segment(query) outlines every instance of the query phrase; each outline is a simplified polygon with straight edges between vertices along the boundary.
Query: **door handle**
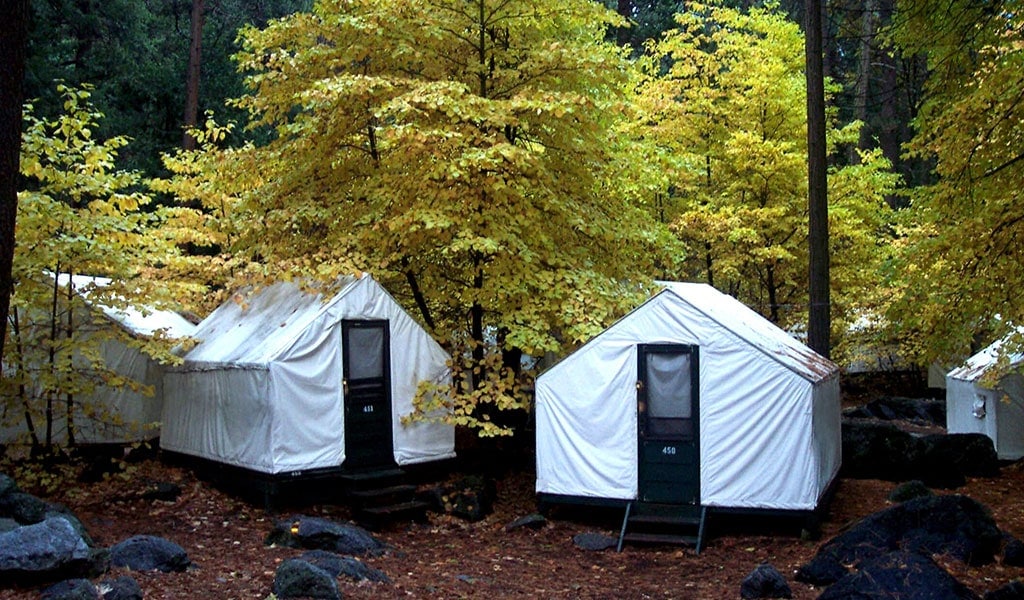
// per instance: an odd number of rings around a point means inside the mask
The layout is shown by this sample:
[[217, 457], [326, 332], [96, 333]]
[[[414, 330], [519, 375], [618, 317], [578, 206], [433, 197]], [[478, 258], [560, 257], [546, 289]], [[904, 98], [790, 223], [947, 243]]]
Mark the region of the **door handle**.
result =
[[635, 385], [637, 391], [643, 391], [644, 387], [644, 383], [642, 380], [638, 380]]
[[343, 379], [343, 394], [347, 396], [349, 391], [348, 387], [348, 383], [347, 379]]

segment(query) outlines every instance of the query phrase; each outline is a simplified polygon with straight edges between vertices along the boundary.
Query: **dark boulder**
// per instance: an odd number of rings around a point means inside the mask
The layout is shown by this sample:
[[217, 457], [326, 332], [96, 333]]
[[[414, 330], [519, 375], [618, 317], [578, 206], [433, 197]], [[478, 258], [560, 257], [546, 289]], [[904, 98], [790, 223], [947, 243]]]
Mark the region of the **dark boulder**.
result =
[[509, 523], [504, 527], [507, 532], [515, 529], [526, 528], [537, 530], [543, 528], [547, 523], [547, 519], [542, 515], [538, 513], [534, 513], [517, 519]]
[[589, 551], [600, 551], [616, 547], [619, 541], [615, 538], [607, 535], [594, 532], [585, 532], [576, 535], [572, 538], [574, 543], [578, 548]]
[[925, 426], [934, 425], [945, 427], [946, 421], [945, 402], [941, 400], [918, 398], [911, 398], [894, 396], [878, 398], [864, 405], [844, 411], [844, 416], [854, 418], [865, 418], [885, 420], [902, 420]]
[[751, 600], [763, 598], [792, 598], [792, 591], [786, 581], [774, 566], [766, 563], [758, 566], [741, 582], [740, 597], [745, 600]]
[[281, 563], [275, 573], [273, 585], [273, 592], [279, 599], [298, 598], [310, 598], [320, 600], [340, 600], [341, 596], [334, 577], [329, 573], [318, 567], [305, 561], [296, 559], [288, 559]]
[[[804, 571], [819, 573], [830, 569], [836, 573], [835, 565], [854, 564], [876, 558], [898, 550], [904, 550], [925, 555], [947, 554], [973, 566], [991, 563], [1002, 541], [1002, 535], [986, 508], [971, 498], [957, 495], [942, 495], [916, 498], [868, 516], [843, 533], [824, 544], [810, 563], [802, 567], [798, 580], [806, 581], [810, 578]], [[819, 577], [819, 584], [827, 582]]]
[[818, 600], [856, 600], [874, 598], [898, 598], [902, 600], [977, 600], [977, 596], [928, 557], [912, 552], [896, 551], [869, 559], [861, 564], [859, 570], [844, 577], [830, 586], [819, 596]]
[[951, 470], [965, 476], [978, 477], [999, 477], [999, 460], [992, 439], [982, 433], [959, 433], [951, 434], [928, 435], [921, 439], [926, 444], [924, 460], [925, 467], [932, 471]]
[[916, 471], [924, 451], [924, 444], [920, 439], [890, 424], [844, 420], [842, 427], [842, 473], [845, 477], [880, 479], [891, 481], [903, 481], [917, 478]]
[[143, 600], [143, 593], [137, 581], [133, 578], [129, 576], [122, 576], [114, 579], [101, 581], [99, 586], [103, 600]]
[[1024, 600], [1024, 582], [1019, 580], [1015, 580], [995, 590], [989, 591], [983, 596], [983, 600]]
[[148, 500], [155, 500], [169, 502], [175, 502], [180, 495], [182, 491], [180, 486], [171, 482], [156, 482], [145, 489], [142, 493], [142, 498]]
[[158, 571], [166, 573], [185, 571], [191, 564], [186, 552], [181, 546], [162, 537], [146, 535], [137, 535], [129, 538], [111, 547], [110, 551], [111, 563], [116, 566], [123, 566], [132, 570], [143, 571]]
[[998, 459], [991, 440], [983, 434], [946, 434], [917, 437], [890, 424], [875, 422], [844, 419], [842, 429], [843, 476], [854, 478], [869, 478], [897, 481], [919, 480], [929, 487], [954, 488], [965, 485], [967, 476], [993, 477], [999, 474]]
[[800, 582], [818, 586], [824, 586], [832, 584], [848, 574], [849, 570], [832, 555], [819, 553], [807, 563], [798, 568], [794, 578]]
[[48, 508], [45, 514], [45, 518], [58, 517], [62, 517], [72, 524], [76, 531], [90, 547], [94, 547], [95, 544], [84, 525], [81, 522], [68, 508], [61, 504], [57, 503], [47, 503]]
[[912, 480], [901, 484], [894, 487], [887, 498], [890, 502], [901, 503], [915, 498], [934, 495], [934, 492], [930, 489], [920, 480]]
[[354, 525], [338, 523], [321, 518], [296, 515], [284, 521], [277, 522], [265, 540], [265, 545], [278, 545], [296, 548], [325, 550], [339, 554], [358, 555], [380, 555], [387, 549], [386, 545], [363, 528]]
[[14, 479], [7, 475], [0, 473], [0, 497], [12, 492], [19, 491]]
[[356, 581], [366, 580], [374, 582], [391, 583], [390, 579], [380, 570], [370, 567], [361, 561], [353, 557], [343, 556], [323, 550], [313, 550], [300, 555], [298, 559], [309, 563], [327, 572], [336, 578], [343, 575]]
[[62, 581], [47, 588], [41, 593], [41, 600], [100, 600], [101, 597], [95, 586], [88, 580], [81, 578]]
[[1006, 566], [1020, 567], [1024, 567], [1024, 542], [1015, 538], [1011, 538], [1006, 544], [1003, 549], [1002, 564]]
[[486, 517], [491, 512], [496, 495], [496, 486], [493, 479], [477, 475], [467, 475], [446, 486], [444, 495], [446, 512], [454, 516], [473, 522], [479, 521]]
[[0, 517], [12, 518], [19, 523], [25, 525], [40, 523], [46, 518], [46, 514], [50, 509], [50, 504], [30, 494], [18, 491], [14, 491], [0, 496]]
[[39, 523], [23, 526], [0, 534], [0, 581], [11, 583], [56, 581], [65, 578], [91, 575], [104, 571], [106, 564], [106, 552], [93, 550], [82, 538], [68, 520], [62, 517], [50, 517]]

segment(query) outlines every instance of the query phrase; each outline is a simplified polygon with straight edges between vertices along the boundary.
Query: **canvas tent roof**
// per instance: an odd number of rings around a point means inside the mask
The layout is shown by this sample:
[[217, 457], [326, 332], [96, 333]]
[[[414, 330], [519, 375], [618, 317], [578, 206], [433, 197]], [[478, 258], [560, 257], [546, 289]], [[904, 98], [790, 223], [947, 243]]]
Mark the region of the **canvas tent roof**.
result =
[[297, 284], [279, 283], [253, 292], [253, 297], [246, 296], [250, 289], [239, 292], [200, 323], [196, 331], [196, 338], [203, 340], [186, 354], [189, 365], [205, 364], [210, 365], [256, 366], [265, 365], [280, 356], [295, 339], [321, 315], [327, 312], [345, 297], [360, 281], [354, 277], [340, 278], [337, 292], [326, 299], [319, 293], [305, 293]]
[[720, 292], [712, 286], [704, 284], [662, 281], [658, 283], [666, 288], [662, 293], [668, 292], [674, 294], [760, 351], [782, 364], [808, 381], [821, 381], [836, 375], [839, 369], [835, 364], [815, 352], [732, 296]]
[[[172, 339], [180, 339], [190, 335], [195, 331], [196, 326], [176, 312], [147, 306], [137, 306], [113, 307], [89, 300], [92, 290], [109, 286], [112, 282], [111, 278], [82, 275], [73, 275], [70, 279], [74, 287], [90, 305], [100, 309], [107, 317], [120, 325], [128, 331], [136, 335], [148, 337], [153, 335], [159, 330]], [[67, 285], [69, 277], [63, 273], [58, 276], [58, 284], [63, 287]]]
[[[1002, 356], [1007, 351], [1003, 348], [1008, 342], [1009, 335], [996, 341], [967, 359], [961, 366], [954, 368], [948, 372], [947, 377], [954, 379], [968, 381], [976, 381], [983, 377], [987, 371], [1002, 359], [1009, 366], [1017, 366], [1024, 362], [1024, 354], [1020, 351], [1011, 351]], [[1024, 329], [1019, 329], [1016, 334], [1024, 334]]]
[[805, 510], [814, 508], [839, 469], [841, 448], [838, 366], [807, 348], [742, 303], [704, 284], [662, 282], [663, 290], [537, 378], [537, 492], [546, 494], [627, 500], [637, 498], [638, 424], [636, 391], [638, 344], [685, 344], [699, 347], [700, 502], [708, 506]]

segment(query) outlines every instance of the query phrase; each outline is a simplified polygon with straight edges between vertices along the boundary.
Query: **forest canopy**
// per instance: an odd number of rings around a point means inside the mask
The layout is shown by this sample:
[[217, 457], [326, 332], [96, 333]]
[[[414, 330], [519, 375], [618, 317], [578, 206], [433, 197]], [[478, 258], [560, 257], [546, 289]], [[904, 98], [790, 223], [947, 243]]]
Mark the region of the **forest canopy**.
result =
[[[42, 270], [126, 279], [121, 299], [174, 299], [185, 309], [203, 316], [239, 284], [369, 271], [455, 355], [461, 423], [494, 432], [479, 407], [527, 407], [531, 364], [566, 354], [646, 298], [661, 279], [704, 281], [734, 296], [796, 335], [805, 330], [808, 310], [807, 159], [802, 4], [775, 3], [552, 0], [335, 0], [43, 2], [33, 1], [26, 84], [28, 98], [15, 293], [18, 308], [49, 297], [31, 287]], [[827, 5], [824, 25], [833, 357], [846, 362], [863, 343], [896, 348], [908, 363], [955, 362], [1024, 321], [1017, 240], [1022, 221], [1022, 32], [1016, 0], [981, 6], [958, 0], [838, 0]], [[78, 384], [52, 384], [58, 396]]]

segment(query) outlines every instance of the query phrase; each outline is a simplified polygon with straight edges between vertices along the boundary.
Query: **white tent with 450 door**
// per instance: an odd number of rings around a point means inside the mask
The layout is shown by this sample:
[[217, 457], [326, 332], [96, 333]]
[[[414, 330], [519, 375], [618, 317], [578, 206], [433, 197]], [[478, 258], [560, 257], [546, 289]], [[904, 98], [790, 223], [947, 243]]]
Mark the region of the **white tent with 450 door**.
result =
[[403, 424], [402, 417], [413, 412], [413, 399], [421, 382], [444, 384], [449, 380], [448, 355], [371, 276], [342, 278], [328, 286], [299, 285], [291, 282], [276, 283], [252, 293], [240, 293], [210, 314], [192, 335], [199, 343], [184, 355], [184, 363], [165, 373], [162, 449], [271, 475], [343, 468], [347, 470], [386, 468], [454, 457], [454, 427], [424, 420]]
[[540, 376], [536, 384], [537, 460], [536, 490], [543, 502], [611, 501], [673, 504], [706, 507], [808, 511], [815, 509], [839, 471], [841, 456], [839, 368], [739, 302], [705, 284], [663, 283], [663, 290]]

